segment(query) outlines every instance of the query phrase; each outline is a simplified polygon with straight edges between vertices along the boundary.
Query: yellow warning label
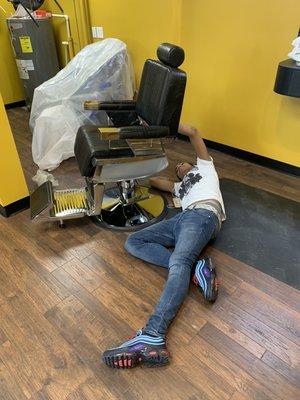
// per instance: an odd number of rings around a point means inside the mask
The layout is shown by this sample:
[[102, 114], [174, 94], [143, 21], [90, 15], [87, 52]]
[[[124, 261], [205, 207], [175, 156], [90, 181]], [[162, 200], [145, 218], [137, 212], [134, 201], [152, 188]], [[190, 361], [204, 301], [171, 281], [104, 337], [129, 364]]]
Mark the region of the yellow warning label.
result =
[[28, 36], [21, 36], [19, 37], [21, 48], [23, 53], [33, 53], [33, 51], [30, 37]]

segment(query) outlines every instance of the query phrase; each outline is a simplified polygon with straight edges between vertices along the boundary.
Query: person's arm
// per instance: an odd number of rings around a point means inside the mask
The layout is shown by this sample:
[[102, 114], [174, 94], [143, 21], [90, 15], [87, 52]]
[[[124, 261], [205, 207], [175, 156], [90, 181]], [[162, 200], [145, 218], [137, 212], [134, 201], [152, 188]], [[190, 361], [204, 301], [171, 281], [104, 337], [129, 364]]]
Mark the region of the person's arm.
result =
[[189, 137], [190, 141], [194, 148], [198, 157], [201, 159], [209, 161], [211, 160], [211, 158], [209, 154], [205, 144], [202, 138], [200, 133], [196, 128], [189, 125], [184, 124], [180, 124], [179, 127], [178, 132], [183, 135]]
[[160, 190], [168, 192], [173, 193], [174, 187], [174, 181], [170, 180], [169, 178], [163, 177], [151, 177], [149, 180], [149, 182], [151, 186]]

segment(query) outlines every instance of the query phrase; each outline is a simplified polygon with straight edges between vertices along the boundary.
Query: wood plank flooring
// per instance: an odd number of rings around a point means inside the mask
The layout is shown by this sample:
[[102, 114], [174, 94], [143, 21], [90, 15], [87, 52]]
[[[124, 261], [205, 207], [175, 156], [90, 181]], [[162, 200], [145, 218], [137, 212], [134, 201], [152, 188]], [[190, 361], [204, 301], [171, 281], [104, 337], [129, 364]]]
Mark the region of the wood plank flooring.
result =
[[[298, 291], [251, 267], [211, 247], [206, 248], [206, 254], [214, 257], [221, 283], [220, 297], [214, 306], [205, 304], [193, 286], [170, 331], [168, 344], [172, 357], [171, 365], [161, 369], [138, 368], [127, 371], [109, 369], [100, 362], [101, 353], [109, 346], [118, 343], [142, 326], [153, 309], [165, 282], [166, 272], [133, 258], [124, 251], [123, 246], [127, 234], [99, 228], [87, 219], [68, 222], [64, 231], [43, 216], [32, 223], [29, 218], [29, 212], [25, 211], [8, 219], [0, 218], [0, 400], [107, 400], [111, 399], [218, 400], [294, 400], [300, 399], [300, 297]], [[214, 160], [220, 176], [230, 178], [299, 201], [300, 195], [299, 179], [213, 151]], [[31, 135], [28, 129], [26, 110], [13, 109], [8, 112], [29, 188], [34, 188], [31, 179], [36, 170], [31, 157]], [[75, 161], [71, 159], [63, 163], [54, 173], [62, 188], [76, 186], [82, 182]], [[194, 159], [191, 146], [183, 141], [167, 145], [171, 167], [178, 161]], [[172, 167], [164, 173], [173, 176]]]

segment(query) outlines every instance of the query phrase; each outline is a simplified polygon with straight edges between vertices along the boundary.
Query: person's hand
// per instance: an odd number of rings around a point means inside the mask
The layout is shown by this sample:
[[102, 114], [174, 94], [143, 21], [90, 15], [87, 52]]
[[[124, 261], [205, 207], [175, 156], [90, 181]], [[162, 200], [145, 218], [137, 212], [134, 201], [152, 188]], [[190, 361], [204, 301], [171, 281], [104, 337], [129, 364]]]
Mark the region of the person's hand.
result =
[[202, 137], [200, 133], [195, 127], [185, 124], [179, 124], [178, 132], [183, 135], [189, 137], [190, 141], [196, 152], [198, 158], [209, 161], [211, 160], [211, 158], [207, 150], [206, 146]]
[[186, 124], [184, 124], [180, 123], [179, 125], [178, 132], [181, 134], [190, 138], [200, 133], [199, 132], [195, 127], [194, 127], [190, 125]]

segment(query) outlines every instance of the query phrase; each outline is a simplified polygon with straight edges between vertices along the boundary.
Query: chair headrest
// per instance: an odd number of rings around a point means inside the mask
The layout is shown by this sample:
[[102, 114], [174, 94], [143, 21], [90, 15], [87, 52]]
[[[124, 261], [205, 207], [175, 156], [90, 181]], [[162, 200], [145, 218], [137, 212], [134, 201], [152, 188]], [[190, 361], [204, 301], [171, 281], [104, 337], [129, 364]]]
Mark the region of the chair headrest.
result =
[[159, 60], [163, 63], [174, 68], [178, 67], [183, 63], [185, 56], [184, 50], [180, 47], [169, 43], [163, 43], [158, 47], [157, 51], [157, 55]]

